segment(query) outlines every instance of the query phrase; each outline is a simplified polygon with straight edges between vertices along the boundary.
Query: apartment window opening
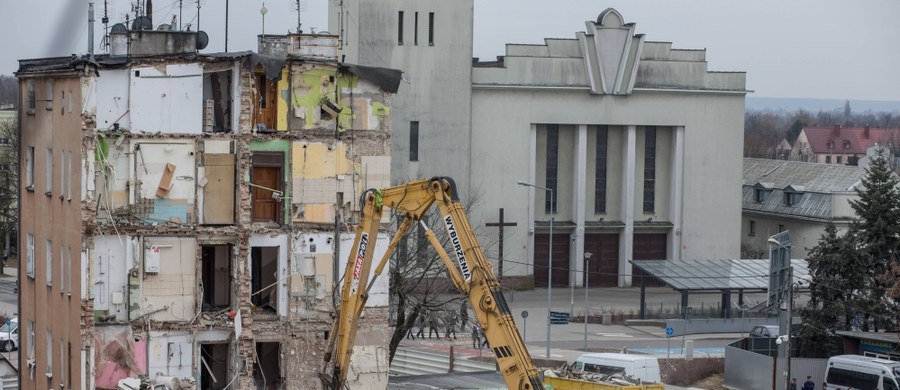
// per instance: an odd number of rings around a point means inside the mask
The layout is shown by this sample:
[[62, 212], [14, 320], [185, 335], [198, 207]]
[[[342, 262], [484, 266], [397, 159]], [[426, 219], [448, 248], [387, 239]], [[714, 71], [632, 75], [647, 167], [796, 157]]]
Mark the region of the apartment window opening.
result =
[[429, 16], [429, 27], [428, 34], [429, 45], [432, 46], [434, 45], [434, 19], [435, 13], [430, 11]]
[[256, 354], [259, 365], [259, 369], [254, 371], [254, 379], [257, 389], [274, 389], [279, 388], [283, 382], [282, 368], [280, 364], [282, 360], [281, 357], [281, 344], [278, 342], [256, 342]]
[[66, 151], [61, 151], [59, 159], [60, 165], [61, 173], [59, 177], [59, 199], [62, 200], [64, 199], [64, 192], [66, 188], [66, 184], [68, 168], [66, 162]]
[[52, 195], [53, 179], [53, 151], [50, 147], [46, 150], [45, 169], [45, 182], [46, 190], [45, 195]]
[[598, 127], [596, 135], [595, 152], [595, 168], [594, 211], [598, 215], [606, 212], [607, 182], [607, 169], [608, 127], [604, 125]]
[[752, 220], [750, 220], [749, 223], [749, 236], [755, 236], [756, 234], [756, 222]]
[[[228, 69], [223, 71], [204, 73], [203, 78], [203, 131], [206, 133], [211, 133], [232, 132], [232, 70]], [[263, 85], [263, 89], [267, 88]]]
[[252, 292], [251, 301], [257, 311], [273, 313], [277, 313], [278, 301], [278, 285], [277, 281], [278, 265], [278, 247], [251, 247], [251, 288]]
[[36, 106], [36, 100], [35, 83], [33, 80], [29, 80], [26, 85], [27, 86], [26, 109], [26, 114], [30, 115], [34, 115]]
[[414, 15], [414, 45], [418, 45], [418, 30], [419, 12], [415, 12]]
[[45, 371], [47, 378], [52, 378], [53, 374], [53, 358], [52, 360], [53, 352], [53, 339], [51, 331], [48, 328], [46, 335], [46, 371]]
[[551, 214], [555, 214], [555, 210], [559, 208], [557, 202], [558, 196], [557, 192], [558, 176], [558, 163], [559, 141], [559, 126], [555, 124], [547, 125], [546, 160], [546, 181], [545, 186], [552, 190], [552, 194], [545, 194], [545, 212]]
[[410, 161], [418, 161], [419, 157], [419, 121], [410, 121], [410, 136], [409, 143], [410, 153], [409, 157]]
[[281, 219], [282, 198], [284, 194], [282, 187], [284, 160], [284, 154], [279, 152], [257, 152], [253, 154], [251, 175], [252, 221], [257, 222], [280, 223]]
[[26, 153], [25, 160], [26, 158], [25, 181], [26, 189], [34, 191], [34, 159], [35, 149], [32, 145], [26, 148]]
[[46, 110], [52, 111], [53, 107], [53, 88], [54, 80], [45, 80], [45, 86], [46, 92], [45, 94]]
[[45, 263], [46, 275], [46, 282], [47, 286], [52, 286], [53, 268], [53, 249], [51, 240], [46, 240], [45, 251], [46, 265]]
[[655, 193], [656, 153], [656, 126], [648, 126], [645, 130], [644, 159], [644, 169], [643, 208], [644, 213], [653, 213], [655, 210]]
[[203, 245], [201, 248], [201, 271], [202, 311], [206, 312], [211, 311], [218, 311], [231, 305], [231, 245]]
[[27, 238], [26, 272], [28, 277], [35, 278], [35, 237], [32, 233], [28, 233]]
[[230, 360], [229, 351], [229, 345], [224, 343], [218, 344], [201, 344], [200, 348], [201, 354], [201, 365], [200, 388], [208, 390], [224, 390], [228, 384], [229, 375], [228, 374], [228, 368]]
[[404, 11], [399, 11], [398, 14], [398, 43], [399, 45], [403, 45], [403, 33], [404, 15]]

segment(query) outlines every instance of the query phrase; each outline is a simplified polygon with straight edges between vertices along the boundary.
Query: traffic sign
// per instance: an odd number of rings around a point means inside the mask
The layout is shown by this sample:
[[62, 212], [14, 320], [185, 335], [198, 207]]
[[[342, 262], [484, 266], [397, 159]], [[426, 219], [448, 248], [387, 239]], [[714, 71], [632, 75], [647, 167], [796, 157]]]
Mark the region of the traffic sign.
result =
[[665, 330], [667, 338], [673, 336], [674, 332], [674, 329], [671, 327], [667, 327]]
[[523, 310], [521, 313], [521, 316], [523, 319], [528, 317], [528, 313], [529, 314], [527, 310]]

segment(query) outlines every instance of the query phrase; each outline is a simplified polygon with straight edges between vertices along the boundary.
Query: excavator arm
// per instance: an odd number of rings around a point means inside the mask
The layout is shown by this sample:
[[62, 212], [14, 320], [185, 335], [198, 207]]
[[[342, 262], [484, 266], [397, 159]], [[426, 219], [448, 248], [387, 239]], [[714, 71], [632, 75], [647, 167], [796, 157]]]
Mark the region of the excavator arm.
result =
[[[543, 386], [515, 323], [490, 264], [479, 245], [463, 208], [459, 201], [454, 181], [446, 177], [421, 180], [380, 190], [368, 189], [362, 196], [363, 212], [345, 270], [340, 303], [328, 342], [325, 358], [325, 370], [320, 375], [326, 388], [339, 389], [344, 385], [360, 318], [374, 280], [369, 282], [374, 245], [384, 208], [390, 208], [401, 214], [403, 218], [385, 253], [376, 266], [375, 279], [380, 275], [399, 242], [418, 221], [426, 230], [426, 236], [444, 263], [452, 281], [459, 291], [467, 296], [479, 324], [484, 331], [497, 361], [500, 372], [509, 389], [541, 390]], [[434, 234], [421, 220], [436, 203], [442, 222], [447, 231], [456, 262], [452, 260]]]

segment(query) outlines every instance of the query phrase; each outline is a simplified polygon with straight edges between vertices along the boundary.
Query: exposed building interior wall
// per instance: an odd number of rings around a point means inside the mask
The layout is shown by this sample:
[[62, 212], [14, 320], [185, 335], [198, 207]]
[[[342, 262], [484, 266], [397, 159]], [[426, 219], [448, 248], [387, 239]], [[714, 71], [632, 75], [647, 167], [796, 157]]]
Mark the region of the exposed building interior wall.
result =
[[[257, 388], [260, 379], [279, 388], [316, 388], [333, 306], [332, 293], [347, 256], [360, 189], [390, 184], [390, 94], [371, 82], [338, 70], [337, 63], [304, 64], [300, 59], [286, 62], [280, 81], [271, 79], [250, 67], [248, 58], [149, 57], [123, 64], [101, 65], [81, 75], [80, 144], [73, 142], [80, 179], [82, 242], [79, 286], [73, 305], [81, 312], [80, 349], [84, 387], [115, 387], [118, 380], [145, 375], [156, 381], [198, 381], [199, 388], [224, 389], [229, 382], [244, 388]], [[361, 331], [358, 383], [378, 383], [387, 375], [385, 334], [388, 272], [375, 285], [363, 326], [379, 329], [374, 336]], [[386, 250], [388, 237], [379, 235], [376, 257]], [[260, 96], [269, 99], [260, 107]]]

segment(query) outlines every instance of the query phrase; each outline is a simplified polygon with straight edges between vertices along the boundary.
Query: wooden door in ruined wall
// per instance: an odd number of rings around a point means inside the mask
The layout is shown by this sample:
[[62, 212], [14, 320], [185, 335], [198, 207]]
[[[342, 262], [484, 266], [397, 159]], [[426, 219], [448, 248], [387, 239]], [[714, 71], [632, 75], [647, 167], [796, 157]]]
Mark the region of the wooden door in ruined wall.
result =
[[284, 154], [277, 152], [254, 152], [253, 157], [253, 162], [251, 176], [251, 183], [255, 185], [251, 187], [252, 203], [252, 222], [281, 222], [281, 202], [277, 200], [273, 190], [283, 191], [282, 186], [282, 180], [284, 161]]
[[272, 81], [268, 79], [264, 73], [256, 75], [256, 79], [257, 97], [258, 101], [254, 126], [261, 124], [268, 129], [272, 130], [276, 129], [277, 101], [277, 81]]

